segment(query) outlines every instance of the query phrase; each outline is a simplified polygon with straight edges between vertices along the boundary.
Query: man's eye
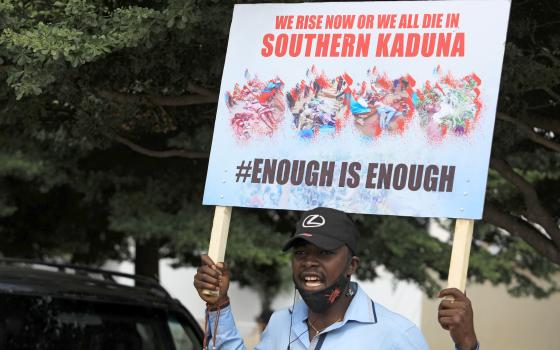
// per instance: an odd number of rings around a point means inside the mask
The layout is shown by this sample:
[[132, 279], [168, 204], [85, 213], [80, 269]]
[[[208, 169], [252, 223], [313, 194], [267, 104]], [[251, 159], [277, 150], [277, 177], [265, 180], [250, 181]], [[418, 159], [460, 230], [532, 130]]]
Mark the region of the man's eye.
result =
[[331, 255], [335, 253], [334, 251], [328, 250], [322, 250], [321, 253], [323, 255]]
[[304, 251], [302, 250], [295, 250], [294, 253], [294, 255], [299, 256], [303, 255], [304, 253]]

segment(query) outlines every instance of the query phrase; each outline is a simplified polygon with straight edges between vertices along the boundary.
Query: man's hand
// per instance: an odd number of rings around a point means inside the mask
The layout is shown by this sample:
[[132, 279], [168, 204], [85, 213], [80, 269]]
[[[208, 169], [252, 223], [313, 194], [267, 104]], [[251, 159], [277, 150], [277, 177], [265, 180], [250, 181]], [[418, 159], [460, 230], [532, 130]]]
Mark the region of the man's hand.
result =
[[438, 297], [448, 297], [448, 299], [441, 301], [438, 311], [438, 320], [443, 329], [448, 330], [455, 344], [462, 350], [475, 350], [477, 343], [477, 338], [474, 330], [473, 315], [473, 310], [470, 300], [459, 290], [455, 288], [450, 288], [440, 291]]
[[[229, 271], [225, 263], [221, 263], [215, 264], [208, 255], [201, 255], [201, 266], [198, 268], [197, 273], [194, 277], [194, 281], [193, 283], [201, 299], [208, 303], [209, 305], [216, 306], [223, 304], [228, 299], [227, 295], [230, 279]], [[210, 295], [204, 294], [203, 290], [218, 291], [219, 295]]]

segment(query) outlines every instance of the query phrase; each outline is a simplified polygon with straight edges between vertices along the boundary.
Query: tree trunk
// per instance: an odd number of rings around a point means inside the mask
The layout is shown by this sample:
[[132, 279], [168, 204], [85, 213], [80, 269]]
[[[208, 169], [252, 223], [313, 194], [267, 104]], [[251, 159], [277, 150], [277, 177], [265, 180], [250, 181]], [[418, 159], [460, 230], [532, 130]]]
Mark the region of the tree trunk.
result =
[[136, 243], [135, 270], [135, 274], [144, 276], [153, 277], [159, 280], [159, 247], [158, 240], [154, 239], [149, 239], [147, 240], [137, 240]]

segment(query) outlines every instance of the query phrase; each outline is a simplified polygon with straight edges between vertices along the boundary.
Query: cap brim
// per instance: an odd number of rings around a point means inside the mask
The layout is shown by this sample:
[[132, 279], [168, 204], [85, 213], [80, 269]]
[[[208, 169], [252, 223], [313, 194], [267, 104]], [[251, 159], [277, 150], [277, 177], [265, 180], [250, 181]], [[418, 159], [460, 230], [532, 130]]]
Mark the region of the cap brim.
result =
[[282, 249], [283, 251], [287, 251], [289, 249], [294, 246], [297, 241], [302, 240], [306, 241], [319, 247], [323, 249], [332, 250], [336, 249], [345, 244], [344, 243], [336, 239], [329, 237], [320, 235], [316, 235], [305, 233], [300, 233], [295, 235], [286, 242]]

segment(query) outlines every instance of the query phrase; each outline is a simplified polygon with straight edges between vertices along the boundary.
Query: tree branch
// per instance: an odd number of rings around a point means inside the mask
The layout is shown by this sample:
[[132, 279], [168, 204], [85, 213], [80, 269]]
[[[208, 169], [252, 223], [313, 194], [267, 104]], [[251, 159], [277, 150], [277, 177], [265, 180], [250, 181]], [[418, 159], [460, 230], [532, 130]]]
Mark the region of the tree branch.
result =
[[[203, 94], [180, 96], [165, 96], [143, 95], [137, 95], [105, 90], [98, 90], [98, 94], [103, 97], [120, 103], [137, 104], [149, 104], [161, 106], [168, 106], [172, 107], [216, 103], [218, 102], [218, 98], [216, 94], [209, 95]], [[210, 92], [207, 90], [203, 89], [206, 93]]]
[[125, 138], [118, 135], [110, 135], [106, 134], [107, 137], [128, 147], [132, 150], [136, 152], [150, 157], [163, 158], [179, 157], [183, 158], [196, 159], [207, 159], [210, 155], [206, 152], [201, 152], [191, 151], [176, 149], [161, 151], [157, 151], [148, 149], [133, 142]]
[[560, 229], [554, 217], [550, 215], [546, 209], [541, 204], [536, 191], [533, 186], [520, 175], [515, 172], [503, 159], [491, 158], [490, 167], [499, 172], [501, 176], [516, 187], [520, 191], [523, 196], [528, 220], [538, 223], [543, 227], [551, 238], [553, 244], [558, 248], [560, 248]]
[[512, 117], [504, 113], [497, 113], [496, 115], [498, 119], [506, 121], [515, 125], [526, 133], [531, 140], [537, 143], [557, 152], [560, 152], [560, 144], [550, 140], [538, 134], [528, 125], [524, 123], [518, 119]]
[[533, 111], [534, 110], [538, 110], [550, 108], [556, 106], [552, 103], [548, 102], [547, 103], [533, 106], [527, 106], [526, 109], [529, 110]]
[[541, 28], [552, 25], [556, 25], [556, 24], [560, 23], [560, 21], [549, 21], [551, 22], [542, 23], [538, 25], [535, 26], [535, 28]]
[[560, 65], [560, 60], [553, 55], [547, 48], [542, 48], [540, 52], [537, 56], [540, 57], [545, 57], [549, 59], [552, 63], [556, 65]]
[[560, 95], [552, 90], [550, 87], [546, 86], [541, 86], [541, 89], [547, 93], [552, 97], [555, 98], [559, 103], [560, 101]]
[[189, 83], [187, 86], [187, 91], [200, 95], [205, 96], [212, 96], [217, 98], [217, 93], [202, 87]]
[[513, 235], [520, 237], [537, 251], [555, 263], [560, 265], [560, 249], [550, 240], [546, 237], [536, 228], [527, 222], [518, 217], [502, 212], [492, 204], [486, 203], [484, 207], [483, 220], [486, 222], [501, 228]]
[[531, 2], [531, 0], [527, 0], [525, 1], [521, 1], [515, 2], [513, 5], [512, 3], [512, 8], [516, 8], [521, 7]]
[[528, 125], [538, 127], [545, 130], [552, 131], [556, 133], [560, 133], [560, 118], [550, 118], [544, 117], [537, 115], [532, 115], [525, 116], [520, 116], [519, 120], [520, 119]]

